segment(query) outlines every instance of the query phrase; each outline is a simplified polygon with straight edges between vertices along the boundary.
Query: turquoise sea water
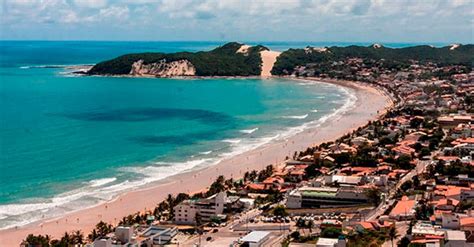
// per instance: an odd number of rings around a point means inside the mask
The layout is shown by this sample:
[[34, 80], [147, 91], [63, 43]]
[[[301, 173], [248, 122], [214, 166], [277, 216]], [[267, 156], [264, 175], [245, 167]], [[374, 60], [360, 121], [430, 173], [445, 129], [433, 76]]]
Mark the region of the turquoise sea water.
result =
[[[52, 68], [48, 65], [66, 65], [89, 64], [130, 52], [154, 51], [167, 52], [209, 50], [223, 43], [205, 42], [84, 42], [0, 41], [0, 228], [27, 223], [44, 215], [51, 216], [111, 199], [116, 194], [189, 169], [212, 164], [225, 157], [257, 147], [275, 139], [287, 137], [307, 127], [308, 123], [317, 124], [349, 104], [350, 92], [332, 85], [322, 84], [309, 85], [282, 79], [263, 80], [255, 79], [198, 79], [194, 80], [90, 77], [70, 76], [61, 66]], [[265, 44], [277, 50], [283, 50], [292, 47], [303, 47], [308, 44], [278, 42]]]

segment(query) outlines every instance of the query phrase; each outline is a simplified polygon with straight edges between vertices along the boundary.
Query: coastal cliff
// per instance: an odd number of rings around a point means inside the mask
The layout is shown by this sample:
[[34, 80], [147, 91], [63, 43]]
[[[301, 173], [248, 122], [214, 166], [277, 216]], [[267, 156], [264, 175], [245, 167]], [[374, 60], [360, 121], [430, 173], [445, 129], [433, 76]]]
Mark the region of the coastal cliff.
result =
[[140, 60], [133, 63], [131, 68], [130, 75], [137, 76], [153, 76], [162, 77], [185, 76], [193, 76], [196, 74], [196, 70], [193, 64], [192, 64], [187, 60], [180, 60], [169, 62], [167, 62], [165, 58], [156, 63], [144, 64], [144, 60]]

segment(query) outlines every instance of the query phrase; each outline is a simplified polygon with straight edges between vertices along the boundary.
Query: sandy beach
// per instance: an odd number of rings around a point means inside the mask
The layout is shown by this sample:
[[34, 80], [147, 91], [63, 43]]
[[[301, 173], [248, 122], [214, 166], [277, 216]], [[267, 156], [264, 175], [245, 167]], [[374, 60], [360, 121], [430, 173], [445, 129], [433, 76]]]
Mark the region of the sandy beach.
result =
[[[318, 128], [308, 129], [285, 140], [281, 140], [270, 143], [253, 150], [228, 158], [213, 166], [185, 173], [170, 177], [155, 185], [122, 194], [112, 201], [75, 212], [69, 213], [57, 219], [47, 219], [20, 227], [0, 231], [0, 246], [18, 246], [22, 240], [29, 234], [48, 234], [55, 238], [60, 237], [65, 231], [80, 230], [87, 236], [94, 226], [101, 220], [112, 224], [116, 223], [123, 217], [136, 212], [152, 209], [169, 194], [176, 194], [183, 192], [191, 194], [202, 190], [209, 186], [218, 175], [223, 175], [227, 178], [241, 178], [246, 171], [255, 169], [259, 170], [270, 164], [281, 163], [288, 154], [303, 150], [310, 146], [316, 145], [323, 142], [333, 140], [375, 119], [393, 104], [391, 99], [380, 90], [353, 82], [327, 81], [332, 83], [349, 88], [354, 91], [357, 99], [353, 108], [340, 116], [329, 119]], [[271, 54], [271, 61], [275, 54]]]

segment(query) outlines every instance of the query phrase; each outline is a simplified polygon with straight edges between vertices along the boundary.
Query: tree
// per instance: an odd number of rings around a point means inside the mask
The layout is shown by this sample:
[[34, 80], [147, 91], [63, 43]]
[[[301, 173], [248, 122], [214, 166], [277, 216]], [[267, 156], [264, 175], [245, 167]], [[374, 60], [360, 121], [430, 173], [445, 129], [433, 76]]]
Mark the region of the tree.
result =
[[318, 164], [311, 164], [305, 168], [305, 176], [308, 178], [312, 178], [317, 176], [321, 174], [321, 173], [319, 169], [320, 168], [322, 167]]
[[429, 156], [431, 154], [431, 150], [428, 148], [424, 147], [420, 150], [419, 157]]
[[280, 205], [276, 206], [273, 210], [273, 214], [276, 216], [287, 216], [288, 214], [284, 205]]
[[381, 193], [379, 189], [377, 188], [371, 188], [366, 191], [366, 195], [369, 201], [370, 202], [374, 205], [378, 205], [380, 203], [381, 199]]
[[95, 229], [98, 237], [103, 237], [107, 235], [108, 234], [113, 231], [113, 228], [111, 224], [106, 223], [102, 221], [100, 221], [96, 226], [96, 228]]
[[393, 226], [389, 228], [388, 233], [388, 237], [389, 237], [391, 241], [392, 247], [394, 246], [394, 242], [393, 241], [400, 236], [397, 231], [396, 227], [393, 224]]
[[290, 234], [291, 238], [296, 239], [294, 240], [298, 240], [299, 239], [301, 235], [299, 231], [295, 231]]
[[84, 244], [84, 236], [82, 232], [83, 231], [77, 230], [72, 233], [72, 237], [74, 244]]
[[32, 246], [49, 247], [50, 245], [50, 243], [51, 239], [49, 235], [37, 235], [29, 234], [25, 240], [23, 242], [27, 243], [27, 244]]
[[409, 246], [411, 241], [406, 237], [403, 237], [399, 242], [398, 247], [407, 247]]
[[411, 162], [410, 164], [411, 158], [411, 156], [402, 154], [398, 157], [396, 161], [396, 166], [401, 169], [411, 169], [412, 167]]
[[342, 230], [338, 228], [332, 227], [327, 227], [320, 233], [321, 237], [326, 238], [337, 238], [342, 234]]

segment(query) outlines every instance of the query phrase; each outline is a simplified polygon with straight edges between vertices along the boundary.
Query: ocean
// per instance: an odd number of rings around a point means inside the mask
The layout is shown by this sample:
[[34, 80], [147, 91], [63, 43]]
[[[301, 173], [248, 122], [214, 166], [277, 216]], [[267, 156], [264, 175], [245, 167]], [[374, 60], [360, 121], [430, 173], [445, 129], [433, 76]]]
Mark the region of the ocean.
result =
[[[168, 52], [210, 50], [224, 42], [106, 42], [82, 41], [0, 41], [0, 228], [6, 228], [90, 206], [111, 199], [118, 194], [187, 170], [211, 165], [227, 157], [253, 149], [274, 140], [286, 138], [310, 126], [316, 126], [332, 115], [341, 113], [353, 103], [354, 99], [350, 90], [323, 83], [305, 83], [283, 79], [168, 79], [71, 76], [64, 67], [68, 65], [92, 64], [127, 53], [150, 51]], [[276, 50], [284, 50], [291, 47], [349, 45], [345, 43], [276, 43], [262, 43]], [[394, 48], [409, 44], [393, 44]]]

